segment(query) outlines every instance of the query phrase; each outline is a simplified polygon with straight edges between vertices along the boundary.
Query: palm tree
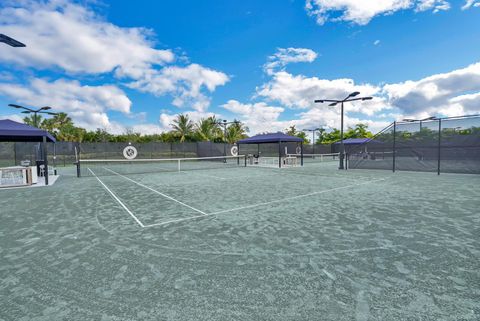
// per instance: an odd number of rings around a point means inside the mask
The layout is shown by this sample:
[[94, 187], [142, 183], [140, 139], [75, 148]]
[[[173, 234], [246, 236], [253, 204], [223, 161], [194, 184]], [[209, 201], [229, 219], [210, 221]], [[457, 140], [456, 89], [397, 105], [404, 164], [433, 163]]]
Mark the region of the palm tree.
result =
[[36, 120], [34, 115], [30, 115], [23, 118], [23, 122], [28, 125], [39, 128], [44, 129], [43, 126], [45, 123], [45, 119], [40, 115], [36, 115]]
[[59, 134], [62, 130], [62, 128], [74, 126], [72, 119], [65, 113], [62, 112], [57, 114], [53, 117], [48, 119], [45, 119], [42, 124], [46, 130], [55, 134]]
[[202, 118], [199, 122], [195, 124], [196, 135], [200, 141], [214, 141], [214, 139], [221, 135], [221, 130], [219, 127], [218, 122], [215, 116], [211, 116], [207, 118]]
[[238, 122], [233, 122], [227, 129], [227, 134], [226, 139], [229, 144], [233, 144], [239, 140], [247, 137], [247, 133], [250, 129], [243, 124], [244, 123]]
[[178, 114], [176, 119], [173, 120], [173, 124], [171, 124], [171, 125], [173, 129], [173, 133], [180, 137], [180, 142], [185, 142], [186, 138], [192, 135], [194, 126], [188, 115], [180, 114]]

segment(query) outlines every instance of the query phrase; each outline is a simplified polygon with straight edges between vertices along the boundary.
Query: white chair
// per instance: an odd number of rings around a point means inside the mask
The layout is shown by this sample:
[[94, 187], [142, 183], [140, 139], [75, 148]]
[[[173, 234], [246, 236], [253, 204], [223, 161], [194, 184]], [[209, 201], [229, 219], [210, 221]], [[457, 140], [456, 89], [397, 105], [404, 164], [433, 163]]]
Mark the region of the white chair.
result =
[[[40, 176], [42, 177], [45, 176], [45, 165], [41, 164], [43, 165], [39, 165], [40, 173], [39, 177]], [[54, 167], [50, 166], [48, 168], [48, 174], [51, 175], [55, 175], [56, 173], [56, 169]]]
[[45, 165], [41, 164], [43, 165], [39, 165], [39, 176], [41, 177], [45, 176]]

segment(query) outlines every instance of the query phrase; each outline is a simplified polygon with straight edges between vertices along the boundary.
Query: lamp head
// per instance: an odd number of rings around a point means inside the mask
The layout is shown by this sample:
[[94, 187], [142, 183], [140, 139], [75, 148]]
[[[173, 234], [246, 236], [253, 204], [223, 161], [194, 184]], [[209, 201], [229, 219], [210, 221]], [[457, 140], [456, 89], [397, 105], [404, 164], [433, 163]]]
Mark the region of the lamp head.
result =
[[351, 92], [353, 93], [349, 94], [348, 98], [357, 96], [361, 93], [357, 91], [354, 91], [356, 92]]

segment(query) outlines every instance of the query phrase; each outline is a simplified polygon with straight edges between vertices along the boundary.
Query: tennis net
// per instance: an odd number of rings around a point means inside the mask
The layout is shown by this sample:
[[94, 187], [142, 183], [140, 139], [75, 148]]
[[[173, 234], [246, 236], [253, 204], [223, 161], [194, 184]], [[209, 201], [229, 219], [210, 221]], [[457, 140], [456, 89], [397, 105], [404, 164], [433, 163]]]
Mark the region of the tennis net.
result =
[[156, 159], [135, 159], [131, 160], [125, 159], [103, 159], [95, 160], [91, 159], [81, 160], [77, 161], [77, 176], [109, 176], [114, 175], [143, 174], [150, 173], [173, 172], [196, 170], [201, 170], [220, 169], [242, 167], [246, 167], [246, 157], [242, 155], [238, 156], [224, 156], [210, 157], [188, 158]]
[[[339, 159], [339, 153], [331, 153], [327, 154], [303, 154], [303, 158], [304, 162], [309, 163], [310, 163], [319, 162], [317, 163], [323, 162], [338, 161]], [[301, 158], [301, 154], [287, 154], [288, 157], [296, 157], [299, 159]]]

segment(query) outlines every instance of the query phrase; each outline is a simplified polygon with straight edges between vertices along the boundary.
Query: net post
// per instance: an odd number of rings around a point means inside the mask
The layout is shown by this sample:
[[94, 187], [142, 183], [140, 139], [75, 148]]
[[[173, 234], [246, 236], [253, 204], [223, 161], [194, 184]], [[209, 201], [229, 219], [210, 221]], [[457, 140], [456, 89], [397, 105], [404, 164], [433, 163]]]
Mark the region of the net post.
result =
[[48, 164], [47, 145], [47, 143], [46, 136], [43, 136], [42, 148], [43, 152], [43, 158], [44, 171], [45, 185], [49, 185], [49, 181]]
[[395, 172], [396, 153], [396, 121], [394, 121], [393, 124], [393, 158], [392, 167], [392, 171]]
[[303, 140], [301, 143], [301, 165], [303, 168], [304, 162], [304, 155], [303, 151], [304, 153], [303, 148]]
[[281, 165], [281, 141], [279, 141], [278, 144], [278, 154], [279, 168], [283, 167]]
[[437, 175], [440, 175], [441, 157], [441, 132], [442, 128], [441, 123], [441, 118], [439, 118], [438, 121], [439, 122], [438, 127], [438, 160]]
[[180, 159], [178, 159], [177, 162], [177, 169], [179, 173], [181, 170], [181, 166]]
[[248, 154], [244, 155], [244, 167], [247, 167], [247, 155]]
[[76, 165], [77, 177], [79, 178], [81, 177], [81, 173], [80, 162], [78, 159], [75, 164]]

